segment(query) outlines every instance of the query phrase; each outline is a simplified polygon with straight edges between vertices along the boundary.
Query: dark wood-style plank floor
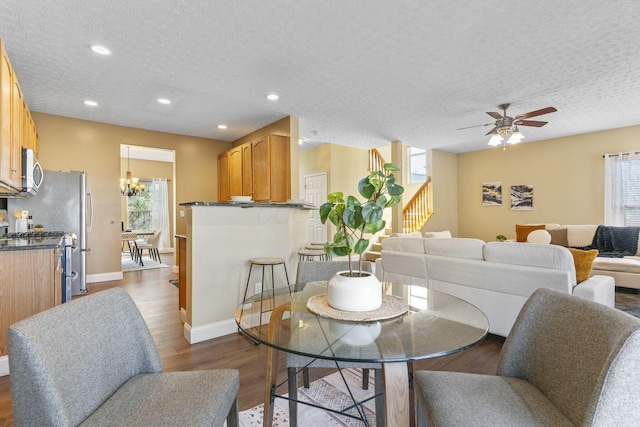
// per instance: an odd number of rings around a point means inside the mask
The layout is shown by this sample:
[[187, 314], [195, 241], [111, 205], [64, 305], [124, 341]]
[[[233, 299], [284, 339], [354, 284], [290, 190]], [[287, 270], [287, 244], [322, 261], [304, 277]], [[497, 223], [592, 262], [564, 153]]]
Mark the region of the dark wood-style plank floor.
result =
[[[233, 334], [191, 345], [183, 338], [183, 330], [177, 306], [177, 288], [170, 283], [169, 279], [177, 279], [177, 275], [169, 268], [124, 273], [124, 280], [89, 284], [87, 289], [91, 293], [118, 286], [128, 291], [141, 311], [150, 329], [161, 356], [165, 371], [175, 371], [222, 368], [234, 368], [240, 370], [241, 384], [238, 400], [240, 410], [248, 409], [263, 402], [266, 353], [266, 348], [263, 344], [258, 346], [237, 334]], [[453, 355], [415, 363], [415, 369], [445, 370], [491, 374], [495, 373], [498, 358], [504, 339], [490, 334], [476, 346]], [[10, 389], [10, 376], [0, 377], [0, 427], [13, 426]], [[332, 370], [311, 369], [312, 381], [327, 374]], [[169, 254], [163, 254], [163, 262], [173, 266], [173, 260]], [[285, 378], [284, 363], [280, 363], [279, 378]]]

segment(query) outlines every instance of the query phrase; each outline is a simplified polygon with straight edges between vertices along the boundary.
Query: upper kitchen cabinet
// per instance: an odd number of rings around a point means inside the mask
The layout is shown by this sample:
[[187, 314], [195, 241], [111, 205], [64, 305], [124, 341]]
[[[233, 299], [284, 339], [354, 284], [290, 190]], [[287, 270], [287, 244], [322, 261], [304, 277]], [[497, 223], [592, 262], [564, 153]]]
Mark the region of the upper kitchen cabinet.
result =
[[219, 155], [218, 162], [219, 202], [229, 201], [231, 195], [239, 195], [252, 196], [253, 200], [259, 202], [284, 202], [290, 197], [289, 152], [289, 141], [288, 137], [276, 135], [268, 135], [233, 148]]
[[25, 101], [16, 75], [11, 65], [3, 42], [0, 39], [0, 186], [3, 193], [16, 193], [20, 191], [22, 182], [21, 159], [22, 148], [30, 148], [37, 152], [37, 131], [30, 112]]
[[284, 202], [289, 199], [290, 190], [289, 173], [289, 146], [287, 137], [274, 135], [269, 135], [251, 142], [252, 146], [252, 168], [253, 200], [258, 201]]

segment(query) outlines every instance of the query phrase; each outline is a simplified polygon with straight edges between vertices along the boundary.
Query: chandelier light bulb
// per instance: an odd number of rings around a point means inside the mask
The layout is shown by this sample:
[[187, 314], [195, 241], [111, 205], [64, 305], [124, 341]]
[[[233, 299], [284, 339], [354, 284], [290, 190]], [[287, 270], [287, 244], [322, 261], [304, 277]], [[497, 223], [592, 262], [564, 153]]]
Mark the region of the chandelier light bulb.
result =
[[492, 135], [488, 144], [491, 146], [495, 146], [499, 145], [502, 142], [503, 138], [498, 134], [496, 133]]

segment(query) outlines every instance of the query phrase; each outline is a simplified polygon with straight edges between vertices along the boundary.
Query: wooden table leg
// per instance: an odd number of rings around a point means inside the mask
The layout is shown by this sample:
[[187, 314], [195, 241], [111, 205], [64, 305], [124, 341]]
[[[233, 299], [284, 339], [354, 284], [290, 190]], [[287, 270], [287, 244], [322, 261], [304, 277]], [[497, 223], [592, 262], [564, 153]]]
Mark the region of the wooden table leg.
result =
[[263, 427], [272, 427], [274, 406], [274, 399], [272, 396], [271, 392], [276, 383], [278, 359], [278, 350], [271, 347], [267, 347], [267, 360], [265, 384], [264, 406], [263, 417]]
[[382, 370], [384, 378], [385, 416], [386, 426], [409, 426], [411, 418], [408, 373], [407, 363], [386, 363], [382, 365]]

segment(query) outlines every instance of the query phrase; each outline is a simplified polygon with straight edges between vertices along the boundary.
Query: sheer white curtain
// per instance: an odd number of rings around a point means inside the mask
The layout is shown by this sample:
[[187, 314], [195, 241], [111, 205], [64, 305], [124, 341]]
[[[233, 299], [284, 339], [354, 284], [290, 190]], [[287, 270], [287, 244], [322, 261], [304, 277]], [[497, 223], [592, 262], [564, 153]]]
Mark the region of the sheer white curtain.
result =
[[166, 179], [158, 179], [154, 178], [152, 182], [153, 189], [152, 206], [152, 229], [161, 231], [160, 240], [158, 247], [159, 250], [170, 246], [169, 210], [168, 199], [168, 187]]
[[633, 196], [626, 200], [625, 193], [625, 188], [627, 189], [626, 193], [635, 193], [636, 179], [633, 179], [635, 174], [635, 168], [631, 168], [631, 162], [636, 162], [640, 160], [639, 152], [608, 154], [604, 155], [605, 162], [604, 201], [604, 221], [605, 225], [616, 226], [625, 226], [625, 209], [634, 203]]

